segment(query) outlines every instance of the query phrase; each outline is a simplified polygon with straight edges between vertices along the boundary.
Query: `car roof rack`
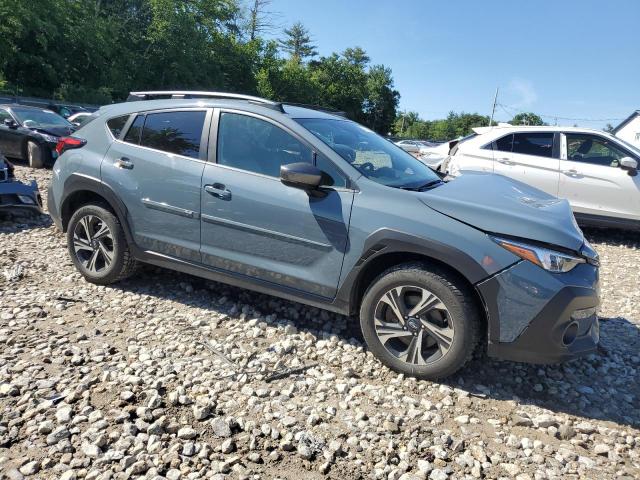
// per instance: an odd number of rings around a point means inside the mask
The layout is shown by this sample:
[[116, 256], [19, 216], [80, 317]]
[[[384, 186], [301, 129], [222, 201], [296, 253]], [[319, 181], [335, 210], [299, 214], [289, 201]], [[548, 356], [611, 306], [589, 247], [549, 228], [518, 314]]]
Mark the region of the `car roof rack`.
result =
[[130, 92], [127, 101], [138, 101], [160, 99], [182, 99], [209, 98], [239, 100], [243, 100], [270, 108], [284, 113], [281, 103], [258, 97], [240, 94], [224, 92], [198, 91], [144, 91]]
[[291, 102], [281, 102], [286, 105], [297, 107], [301, 107], [318, 111], [331, 114], [342, 117], [347, 118], [346, 112], [338, 110], [328, 107], [312, 104], [299, 103]]

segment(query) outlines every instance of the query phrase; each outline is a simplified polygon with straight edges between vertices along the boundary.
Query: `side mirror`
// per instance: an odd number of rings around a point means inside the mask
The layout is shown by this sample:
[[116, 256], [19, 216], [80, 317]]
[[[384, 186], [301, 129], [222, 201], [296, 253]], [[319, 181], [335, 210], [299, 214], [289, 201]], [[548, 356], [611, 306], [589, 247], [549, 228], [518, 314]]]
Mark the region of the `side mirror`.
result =
[[627, 170], [630, 176], [636, 176], [638, 168], [638, 163], [636, 159], [629, 157], [625, 157], [620, 160], [620, 166], [623, 170]]
[[310, 163], [301, 162], [281, 166], [280, 171], [280, 178], [282, 183], [288, 186], [305, 190], [315, 190], [320, 186], [322, 179], [322, 171]]
[[5, 118], [3, 124], [9, 128], [10, 128], [14, 129], [18, 127], [18, 125], [13, 119], [7, 118]]

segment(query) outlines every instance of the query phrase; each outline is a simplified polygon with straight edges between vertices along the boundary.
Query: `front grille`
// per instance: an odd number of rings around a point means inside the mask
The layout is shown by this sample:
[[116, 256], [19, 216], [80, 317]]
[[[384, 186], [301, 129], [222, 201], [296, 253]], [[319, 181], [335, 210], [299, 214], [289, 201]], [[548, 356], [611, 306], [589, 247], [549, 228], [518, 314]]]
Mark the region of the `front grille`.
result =
[[0, 194], [0, 205], [18, 205], [21, 203], [17, 195], [13, 194]]

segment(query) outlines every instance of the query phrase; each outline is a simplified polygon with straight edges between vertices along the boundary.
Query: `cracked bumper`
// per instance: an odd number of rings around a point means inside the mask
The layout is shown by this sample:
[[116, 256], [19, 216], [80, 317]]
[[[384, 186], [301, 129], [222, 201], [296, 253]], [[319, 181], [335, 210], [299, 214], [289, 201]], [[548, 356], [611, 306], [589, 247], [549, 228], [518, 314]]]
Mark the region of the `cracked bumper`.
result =
[[532, 363], [557, 363], [595, 352], [599, 341], [599, 325], [596, 309], [599, 303], [599, 283], [597, 267], [587, 264], [579, 265], [569, 272], [561, 274], [552, 274], [526, 261], [522, 261], [497, 275], [479, 284], [478, 288], [483, 298], [489, 318], [489, 334], [488, 355], [502, 359]]

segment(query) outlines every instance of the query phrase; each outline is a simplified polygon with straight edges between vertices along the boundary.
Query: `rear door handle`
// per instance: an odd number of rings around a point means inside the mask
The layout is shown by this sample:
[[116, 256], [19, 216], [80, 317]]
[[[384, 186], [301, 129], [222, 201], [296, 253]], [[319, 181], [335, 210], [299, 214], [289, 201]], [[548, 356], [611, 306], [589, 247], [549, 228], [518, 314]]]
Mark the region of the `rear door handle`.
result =
[[125, 157], [122, 157], [115, 162], [115, 166], [119, 168], [126, 169], [130, 170], [134, 168], [134, 166], [133, 162], [129, 159]]
[[227, 189], [224, 184], [216, 183], [212, 185], [205, 185], [204, 189], [208, 193], [218, 198], [225, 200], [231, 200], [231, 191]]
[[579, 176], [580, 174], [581, 173], [574, 169], [569, 169], [571, 170], [567, 170], [563, 171], [563, 173], [569, 176]]
[[513, 165], [513, 162], [508, 158], [499, 158], [497, 161], [502, 164], [509, 165]]

